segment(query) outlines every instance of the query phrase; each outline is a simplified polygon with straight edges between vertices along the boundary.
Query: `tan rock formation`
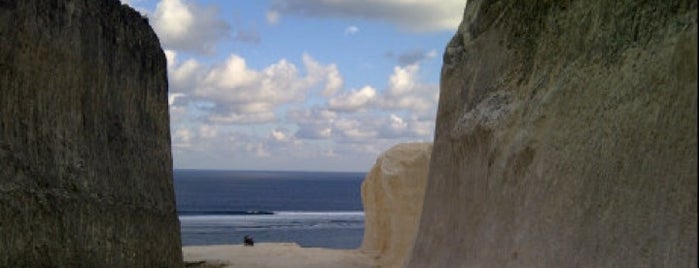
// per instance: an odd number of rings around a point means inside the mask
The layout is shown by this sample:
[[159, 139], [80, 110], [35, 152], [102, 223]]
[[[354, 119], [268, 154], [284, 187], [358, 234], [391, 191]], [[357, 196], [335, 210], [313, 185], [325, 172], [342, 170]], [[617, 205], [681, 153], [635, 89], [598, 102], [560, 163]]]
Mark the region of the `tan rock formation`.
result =
[[408, 267], [697, 267], [697, 1], [679, 1], [590, 0], [584, 1], [500, 1], [468, 0], [464, 21], [445, 51], [433, 154], [421, 222]]
[[379, 156], [376, 162], [362, 184], [361, 191], [365, 214], [365, 232], [361, 250], [367, 252], [376, 253], [379, 257], [378, 264], [382, 267], [397, 267], [401, 266], [406, 255], [410, 250], [416, 232], [424, 194], [432, 145], [431, 143], [406, 143], [396, 145]]
[[0, 5], [0, 267], [182, 267], [179, 228], [173, 191], [167, 92], [166, 60], [157, 37], [144, 18], [139, 13], [115, 0], [1, 0]]

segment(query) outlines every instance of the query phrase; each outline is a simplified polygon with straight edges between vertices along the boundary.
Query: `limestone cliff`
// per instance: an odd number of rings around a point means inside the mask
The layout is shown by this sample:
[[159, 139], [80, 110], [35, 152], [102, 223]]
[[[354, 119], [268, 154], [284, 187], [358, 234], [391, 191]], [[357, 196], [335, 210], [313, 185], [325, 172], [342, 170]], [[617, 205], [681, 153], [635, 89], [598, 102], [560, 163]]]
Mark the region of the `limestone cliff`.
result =
[[463, 22], [445, 50], [434, 145], [422, 217], [409, 267], [695, 267], [697, 262], [697, 2], [693, 0], [643, 1], [628, 0], [550, 1], [500, 1], [468, 0]]
[[365, 232], [361, 250], [367, 252], [375, 253], [379, 256], [378, 263], [381, 267], [398, 267], [402, 264], [406, 255], [411, 248], [417, 228], [427, 178], [429, 161], [432, 147], [432, 143], [407, 143], [394, 146], [379, 156], [376, 162], [362, 184], [361, 192], [365, 215]]
[[167, 95], [166, 59], [155, 34], [141, 14], [115, 0], [0, 0], [0, 267], [176, 267], [182, 265], [179, 229], [174, 203]]

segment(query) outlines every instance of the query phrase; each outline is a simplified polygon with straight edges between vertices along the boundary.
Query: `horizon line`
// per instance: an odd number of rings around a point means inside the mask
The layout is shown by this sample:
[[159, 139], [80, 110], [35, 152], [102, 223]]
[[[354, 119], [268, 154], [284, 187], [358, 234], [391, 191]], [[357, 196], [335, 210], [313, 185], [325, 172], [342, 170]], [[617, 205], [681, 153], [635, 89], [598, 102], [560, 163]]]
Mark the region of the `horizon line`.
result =
[[180, 171], [223, 171], [246, 172], [297, 172], [320, 173], [362, 173], [366, 174], [370, 171], [338, 171], [316, 170], [291, 170], [293, 169], [286, 170], [282, 169], [276, 170], [269, 170], [247, 169], [228, 169], [212, 168], [214, 169], [208, 168], [172, 168], [173, 171], [179, 170]]

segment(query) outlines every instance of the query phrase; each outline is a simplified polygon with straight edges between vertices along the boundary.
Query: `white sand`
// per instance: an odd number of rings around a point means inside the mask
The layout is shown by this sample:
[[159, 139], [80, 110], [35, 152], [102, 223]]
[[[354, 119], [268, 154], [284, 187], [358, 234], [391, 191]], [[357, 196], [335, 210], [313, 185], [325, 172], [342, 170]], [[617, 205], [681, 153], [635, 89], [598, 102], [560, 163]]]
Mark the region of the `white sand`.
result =
[[359, 250], [341, 250], [318, 248], [303, 248], [294, 243], [257, 243], [252, 247], [245, 247], [241, 245], [188, 246], [183, 248], [184, 260], [188, 262], [203, 261], [213, 264], [225, 264], [225, 267], [286, 267], [290, 268], [299, 267], [307, 268], [312, 267], [332, 267], [343, 268], [366, 267], [376, 267], [375, 262], [375, 258], [372, 254], [360, 252]]

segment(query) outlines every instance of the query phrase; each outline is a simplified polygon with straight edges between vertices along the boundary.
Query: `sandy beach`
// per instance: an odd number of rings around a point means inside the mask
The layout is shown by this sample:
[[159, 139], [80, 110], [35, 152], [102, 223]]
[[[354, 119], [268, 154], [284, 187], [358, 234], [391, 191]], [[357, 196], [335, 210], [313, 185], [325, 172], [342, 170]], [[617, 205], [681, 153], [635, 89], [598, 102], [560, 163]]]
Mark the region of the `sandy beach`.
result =
[[294, 243], [257, 243], [252, 248], [239, 245], [186, 246], [182, 248], [185, 262], [190, 264], [199, 263], [201, 265], [193, 265], [188, 267], [284, 267], [290, 268], [299, 267], [307, 268], [312, 267], [362, 268], [367, 267], [376, 267], [374, 259], [375, 256], [355, 250], [343, 250], [319, 248], [303, 248]]

